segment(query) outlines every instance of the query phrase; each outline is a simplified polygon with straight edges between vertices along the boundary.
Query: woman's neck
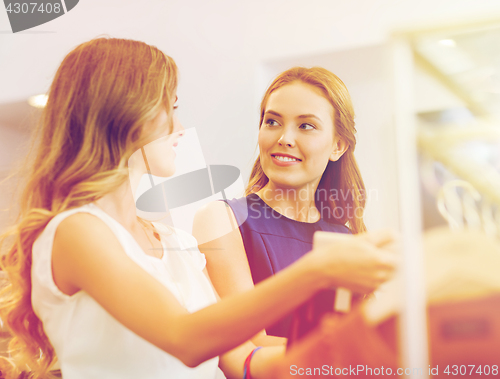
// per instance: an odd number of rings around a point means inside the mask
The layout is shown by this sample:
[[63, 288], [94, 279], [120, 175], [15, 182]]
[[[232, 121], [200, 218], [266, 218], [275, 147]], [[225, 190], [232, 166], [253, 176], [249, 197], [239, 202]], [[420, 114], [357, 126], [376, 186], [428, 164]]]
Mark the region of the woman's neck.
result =
[[320, 213], [316, 207], [315, 200], [315, 196], [316, 186], [310, 185], [309, 184], [299, 189], [297, 188], [282, 188], [270, 182], [256, 193], [265, 203], [279, 213], [291, 219], [298, 221], [310, 223], [316, 222], [321, 218]]
[[140, 173], [135, 173], [130, 170], [129, 175], [130, 180], [124, 183], [114, 191], [107, 194], [95, 202], [96, 205], [103, 210], [130, 231], [134, 230], [139, 227], [139, 224], [137, 216], [134, 195], [135, 191], [137, 188], [140, 178]]

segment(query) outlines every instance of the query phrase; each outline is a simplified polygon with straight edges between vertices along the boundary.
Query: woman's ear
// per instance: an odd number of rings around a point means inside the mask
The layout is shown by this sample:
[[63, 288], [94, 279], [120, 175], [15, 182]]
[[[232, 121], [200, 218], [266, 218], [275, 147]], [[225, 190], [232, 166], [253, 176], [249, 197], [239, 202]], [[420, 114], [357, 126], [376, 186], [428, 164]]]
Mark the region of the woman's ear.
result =
[[340, 159], [342, 155], [346, 152], [349, 147], [348, 143], [343, 139], [339, 137], [336, 137], [334, 147], [329, 159], [331, 161], [336, 161]]

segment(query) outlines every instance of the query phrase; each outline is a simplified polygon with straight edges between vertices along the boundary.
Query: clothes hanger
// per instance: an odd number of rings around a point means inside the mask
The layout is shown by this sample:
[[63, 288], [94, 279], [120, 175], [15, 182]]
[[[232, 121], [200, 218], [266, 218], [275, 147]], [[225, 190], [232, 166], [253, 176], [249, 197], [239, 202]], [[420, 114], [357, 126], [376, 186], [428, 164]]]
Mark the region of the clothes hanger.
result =
[[[423, 234], [423, 246], [425, 257], [425, 282], [428, 304], [450, 301], [457, 301], [496, 294], [500, 294], [500, 243], [498, 239], [498, 229], [495, 222], [499, 212], [494, 213], [491, 203], [483, 199], [477, 190], [468, 182], [461, 180], [455, 180], [445, 183], [439, 194], [437, 203], [439, 211], [448, 222], [449, 228], [436, 228]], [[401, 277], [397, 277], [384, 287], [376, 301], [367, 303], [364, 310], [368, 321], [374, 324], [381, 322], [401, 310]]]
[[[448, 223], [451, 230], [462, 230], [466, 228], [477, 230], [481, 230], [481, 218], [476, 204], [481, 201], [481, 196], [477, 190], [469, 183], [463, 180], [453, 180], [445, 183], [442, 187], [438, 194], [437, 203], [438, 210]], [[457, 192], [461, 191], [461, 195]]]

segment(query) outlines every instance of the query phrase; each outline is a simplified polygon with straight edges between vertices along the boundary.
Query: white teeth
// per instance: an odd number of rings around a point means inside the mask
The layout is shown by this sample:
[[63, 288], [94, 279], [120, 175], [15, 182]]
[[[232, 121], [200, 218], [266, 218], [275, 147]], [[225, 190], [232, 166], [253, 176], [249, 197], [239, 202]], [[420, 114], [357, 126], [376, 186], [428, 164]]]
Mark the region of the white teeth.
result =
[[297, 161], [299, 160], [294, 158], [277, 155], [274, 155], [275, 158], [281, 161], [288, 162], [293, 161]]

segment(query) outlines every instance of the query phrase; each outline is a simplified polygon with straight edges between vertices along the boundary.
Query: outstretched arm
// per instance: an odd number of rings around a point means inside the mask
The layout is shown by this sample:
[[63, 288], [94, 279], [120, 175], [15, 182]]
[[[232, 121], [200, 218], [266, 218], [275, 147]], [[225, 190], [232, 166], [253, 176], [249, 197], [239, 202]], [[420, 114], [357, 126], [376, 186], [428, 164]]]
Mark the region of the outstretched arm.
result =
[[172, 293], [128, 257], [116, 237], [103, 221], [90, 214], [78, 213], [67, 218], [58, 226], [53, 247], [53, 273], [56, 284], [64, 293], [71, 294], [83, 289], [115, 318], [129, 329], [165, 351], [177, 357], [189, 366], [195, 366], [206, 360], [230, 350], [247, 340], [268, 325], [274, 322], [305, 300], [321, 287], [326, 285], [326, 275], [319, 275], [317, 265], [314, 260], [297, 265], [270, 282], [265, 283], [254, 290], [235, 296], [191, 314], [182, 307]]
[[[135, 333], [192, 367], [232, 349], [249, 339], [262, 329], [278, 320], [309, 298], [320, 289], [338, 285], [337, 278], [346, 276], [342, 271], [351, 271], [358, 258], [377, 267], [376, 274], [361, 278], [350, 278], [356, 287], [366, 289], [366, 285], [377, 285], [386, 280], [394, 268], [393, 254], [378, 249], [372, 244], [361, 238], [354, 237], [336, 244], [335, 253], [326, 248], [315, 250], [268, 280], [258, 284], [254, 289], [237, 295], [231, 295], [217, 303], [193, 313], [188, 313], [165, 287], [128, 257], [116, 237], [103, 221], [91, 214], [79, 213], [66, 218], [58, 227], [54, 241], [52, 261], [54, 280], [60, 289], [68, 295], [80, 290], [84, 290], [116, 319]], [[350, 252], [343, 255], [339, 265], [338, 252]]]

